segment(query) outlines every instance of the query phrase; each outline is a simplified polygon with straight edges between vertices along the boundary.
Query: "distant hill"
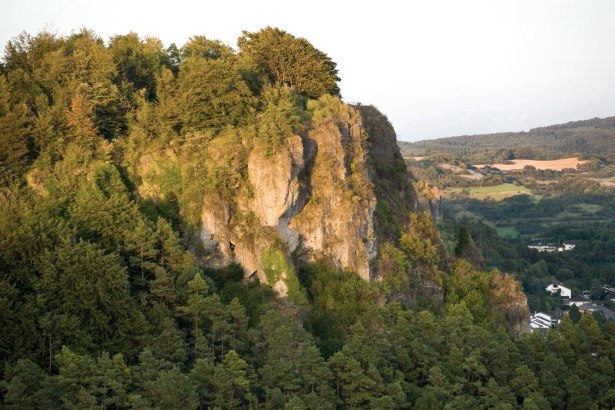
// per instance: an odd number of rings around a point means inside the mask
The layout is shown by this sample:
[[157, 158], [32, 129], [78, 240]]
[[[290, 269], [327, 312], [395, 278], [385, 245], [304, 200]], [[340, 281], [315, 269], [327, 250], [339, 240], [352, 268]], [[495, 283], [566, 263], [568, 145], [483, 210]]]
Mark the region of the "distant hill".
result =
[[511, 150], [504, 155], [513, 158], [530, 157], [534, 159], [551, 158], [572, 153], [605, 156], [615, 155], [615, 116], [601, 119], [597, 118], [579, 121], [572, 121], [567, 123], [535, 128], [527, 132], [512, 132], [451, 137], [413, 142], [399, 142], [403, 156], [420, 156], [438, 153], [446, 153], [462, 156], [471, 156], [504, 150]]

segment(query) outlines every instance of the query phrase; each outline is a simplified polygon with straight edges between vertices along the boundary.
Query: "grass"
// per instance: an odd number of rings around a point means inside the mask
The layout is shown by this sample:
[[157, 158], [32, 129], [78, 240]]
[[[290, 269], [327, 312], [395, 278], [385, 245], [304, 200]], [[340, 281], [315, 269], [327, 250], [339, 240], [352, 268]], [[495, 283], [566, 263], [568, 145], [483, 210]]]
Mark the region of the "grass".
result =
[[285, 275], [285, 281], [288, 291], [288, 298], [297, 305], [305, 305], [307, 301], [293, 268], [287, 261], [284, 253], [280, 250], [272, 248], [267, 248], [264, 252], [261, 259], [266, 278], [269, 285], [272, 286]]
[[519, 186], [508, 183], [498, 185], [482, 187], [460, 188], [450, 188], [449, 191], [455, 193], [462, 194], [467, 193], [468, 197], [481, 200], [492, 199], [498, 201], [517, 195], [533, 195], [529, 189], [524, 186]]
[[583, 212], [587, 213], [594, 214], [602, 210], [603, 208], [601, 205], [595, 204], [580, 203], [575, 206]]
[[508, 238], [519, 238], [519, 233], [515, 227], [513, 226], [502, 226], [500, 227], [496, 227], [497, 232], [499, 237]]

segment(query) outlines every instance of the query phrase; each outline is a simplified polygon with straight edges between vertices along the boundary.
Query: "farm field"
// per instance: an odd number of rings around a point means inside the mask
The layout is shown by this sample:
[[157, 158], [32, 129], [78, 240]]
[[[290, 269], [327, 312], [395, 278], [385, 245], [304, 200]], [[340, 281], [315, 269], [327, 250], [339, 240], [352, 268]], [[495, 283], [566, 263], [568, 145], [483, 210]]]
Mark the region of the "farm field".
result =
[[449, 188], [448, 191], [456, 194], [460, 194], [468, 197], [481, 200], [490, 199], [498, 201], [517, 195], [533, 195], [529, 189], [524, 186], [520, 186], [508, 183], [498, 185], [482, 187], [460, 188]]
[[[577, 165], [581, 165], [589, 161], [579, 160], [579, 157], [572, 157], [570, 158], [565, 158], [554, 160], [526, 160], [522, 159], [509, 161], [511, 163], [502, 163], [489, 165], [504, 171], [519, 170], [523, 170], [525, 166], [532, 166], [539, 170], [546, 170], [548, 169], [557, 171], [561, 171], [565, 169], [576, 169]], [[476, 165], [476, 168], [483, 168], [486, 166], [484, 165]]]
[[615, 187], [615, 177], [611, 177], [607, 178], [589, 178], [589, 179], [597, 182], [604, 186], [611, 187]]
[[[585, 203], [582, 198], [568, 199], [560, 203], [560, 199], [535, 197], [523, 200], [518, 197], [510, 197], [497, 201], [486, 201], [476, 196], [469, 195], [446, 199], [443, 203], [444, 210], [458, 219], [470, 219], [479, 220], [497, 230], [498, 235], [502, 238], [531, 240], [542, 236], [544, 232], [551, 231], [559, 226], [576, 224], [587, 227], [592, 226], [614, 226], [615, 220], [608, 198], [589, 198]], [[492, 198], [495, 190], [506, 192], [504, 184], [493, 188], [491, 192], [487, 191], [483, 188], [481, 193]]]

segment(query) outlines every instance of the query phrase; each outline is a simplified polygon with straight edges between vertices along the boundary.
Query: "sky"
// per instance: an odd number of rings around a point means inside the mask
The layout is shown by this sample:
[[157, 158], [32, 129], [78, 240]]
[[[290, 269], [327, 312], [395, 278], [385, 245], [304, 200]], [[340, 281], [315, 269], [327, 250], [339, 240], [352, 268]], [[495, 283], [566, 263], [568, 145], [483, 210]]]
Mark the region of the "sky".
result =
[[583, 119], [615, 115], [615, 0], [440, 0], [410, 1], [390, 0], [366, 1], [314, 0], [299, 2], [288, 0], [146, 1], [0, 0], [0, 43], [4, 45], [23, 30], [33, 35], [44, 29], [66, 36], [83, 27], [91, 28], [106, 41], [113, 35], [134, 32], [159, 38], [167, 45], [174, 43], [181, 47], [192, 35], [205, 35], [233, 46], [243, 30], [255, 31], [268, 26], [280, 28], [296, 36], [305, 38], [335, 61], [341, 78], [340, 88], [345, 101], [374, 105], [387, 116], [395, 128], [399, 139], [408, 141], [469, 134], [528, 130], [534, 127]]

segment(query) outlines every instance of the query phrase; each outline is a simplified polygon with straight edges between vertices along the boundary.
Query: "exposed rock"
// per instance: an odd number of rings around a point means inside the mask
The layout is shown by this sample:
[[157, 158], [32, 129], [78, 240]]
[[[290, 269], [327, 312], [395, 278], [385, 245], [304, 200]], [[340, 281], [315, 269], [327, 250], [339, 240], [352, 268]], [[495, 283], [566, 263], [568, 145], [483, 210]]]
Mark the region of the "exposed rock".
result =
[[375, 193], [380, 209], [387, 209], [387, 219], [380, 212], [375, 213], [374, 226], [378, 237], [382, 240], [393, 240], [400, 234], [393, 228], [406, 225], [408, 212], [417, 209], [418, 203], [416, 192], [412, 183], [412, 179], [398, 146], [395, 131], [385, 115], [372, 106], [358, 105], [354, 107], [359, 111], [363, 119], [364, 129], [367, 136], [367, 163], [370, 179], [373, 183]]
[[[395, 133], [385, 117], [372, 107], [352, 107], [331, 96], [316, 101], [312, 123], [304, 132], [285, 138], [281, 147], [272, 153], [269, 145], [250, 142], [250, 136], [229, 133], [208, 140], [206, 135], [189, 136], [171, 152], [147, 153], [141, 157], [138, 168], [143, 181], [138, 190], [142, 196], [156, 199], [165, 196], [160, 180], [173, 181], [174, 173], [181, 175], [184, 193], [188, 190], [192, 202], [194, 197], [188, 179], [199, 174], [199, 165], [205, 178], [218, 178], [205, 184], [198, 222], [200, 232], [196, 236], [203, 251], [199, 253], [202, 263], [216, 268], [235, 262], [244, 266], [246, 278], [257, 276], [261, 282], [270, 284], [282, 295], [290, 291], [284, 284], [291, 281], [292, 268], [271, 283], [264, 271], [262, 256], [266, 249], [280, 250], [288, 262], [310, 261], [322, 258], [330, 260], [341, 269], [349, 269], [366, 280], [377, 277], [375, 261], [378, 247], [391, 233], [378, 225], [374, 214], [378, 201], [388, 201], [400, 219], [407, 210], [417, 205], [407, 170], [397, 161], [401, 158], [395, 139]], [[223, 192], [216, 190], [219, 183], [223, 184]], [[191, 163], [192, 169], [186, 171], [185, 165]], [[225, 177], [229, 172], [234, 172], [233, 177]], [[193, 164], [201, 159], [203, 165]]]
[[489, 299], [492, 306], [506, 317], [509, 332], [515, 336], [530, 331], [530, 314], [527, 302], [527, 296], [523, 291], [519, 283], [510, 275], [501, 273], [497, 271], [491, 272], [491, 283]]
[[371, 263], [376, 255], [376, 240], [373, 228], [373, 212], [376, 204], [373, 186], [368, 175], [362, 143], [361, 119], [355, 110], [347, 106], [336, 119], [318, 123], [308, 134], [308, 138], [315, 142], [317, 152], [311, 172], [311, 184], [312, 190], [310, 200], [300, 214], [291, 220], [290, 228], [300, 233], [302, 253], [309, 260], [322, 257], [330, 259], [339, 267], [351, 269], [364, 279], [370, 279]]

